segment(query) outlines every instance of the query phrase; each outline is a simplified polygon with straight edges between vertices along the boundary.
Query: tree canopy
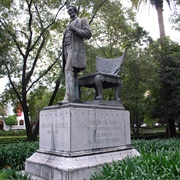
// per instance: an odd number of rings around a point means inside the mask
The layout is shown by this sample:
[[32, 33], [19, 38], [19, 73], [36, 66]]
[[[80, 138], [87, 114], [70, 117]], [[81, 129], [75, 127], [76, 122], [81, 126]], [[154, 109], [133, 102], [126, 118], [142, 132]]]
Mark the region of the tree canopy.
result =
[[[0, 64], [1, 66], [0, 77], [7, 76], [10, 81], [5, 92], [4, 101], [10, 99], [13, 103], [20, 102], [24, 113], [28, 140], [35, 140], [38, 132], [38, 122], [34, 133], [32, 130], [33, 123], [38, 121], [38, 113], [44, 106], [51, 105], [59, 100], [64, 90], [63, 84], [64, 80], [63, 74], [61, 68], [61, 51], [62, 35], [68, 20], [66, 14], [66, 6], [71, 3], [77, 5], [79, 12], [79, 16], [88, 18], [92, 30], [93, 36], [90, 40], [86, 41], [87, 59], [87, 69], [79, 75], [95, 71], [95, 56], [100, 56], [109, 58], [120, 56], [125, 48], [128, 48], [128, 54], [122, 67], [122, 71], [121, 75], [123, 80], [124, 86], [121, 93], [122, 99], [126, 108], [131, 111], [131, 116], [132, 124], [136, 123], [140, 124], [146, 116], [150, 117], [148, 107], [155, 115], [154, 109], [147, 105], [155, 103], [158, 107], [157, 99], [161, 99], [161, 93], [164, 88], [168, 89], [171, 86], [167, 83], [164, 87], [161, 76], [162, 72], [161, 65], [164, 65], [167, 79], [172, 76], [178, 78], [178, 73], [175, 69], [175, 64], [179, 64], [174, 60], [180, 56], [177, 52], [179, 47], [170, 41], [165, 41], [165, 47], [163, 51], [158, 45], [152, 41], [148, 34], [135, 20], [135, 14], [131, 8], [124, 8], [120, 1], [100, 0], [61, 1], [57, 0], [44, 1], [40, 0], [27, 0], [23, 1], [19, 0], [2, 0], [0, 3], [0, 38], [1, 42], [0, 47]], [[178, 86], [174, 82], [171, 94], [171, 100], [178, 96]], [[150, 39], [151, 44], [156, 44], [158, 48], [148, 47], [147, 44]], [[92, 97], [92, 91], [87, 91], [84, 98]], [[148, 99], [144, 96], [147, 91], [151, 93]], [[107, 92], [107, 99], [111, 98], [110, 92]], [[168, 46], [173, 48], [167, 50]], [[33, 120], [31, 123], [29, 116]], [[162, 117], [162, 114], [157, 117]], [[164, 62], [160, 63], [162, 59]]]
[[[27, 0], [25, 1], [1, 1], [0, 26], [4, 33], [1, 37], [5, 37], [2, 42], [4, 44], [8, 44], [9, 49], [5, 46], [1, 46], [5, 48], [2, 55], [2, 61], [3, 73], [8, 77], [9, 81], [10, 88], [8, 92], [12, 89], [14, 93], [10, 94], [15, 94], [16, 98], [20, 103], [22, 107], [24, 113], [28, 138], [29, 140], [33, 139], [32, 131], [31, 128], [32, 126], [29, 119], [28, 112], [28, 103], [27, 96], [29, 92], [38, 84], [44, 83], [47, 78], [52, 82], [59, 76], [60, 72], [60, 65], [59, 58], [60, 56], [59, 49], [54, 47], [60, 47], [59, 39], [56, 39], [56, 30], [55, 26], [56, 26], [59, 13], [64, 7], [67, 2], [65, 1], [39, 1]], [[59, 25], [58, 31], [63, 31], [63, 25]], [[10, 99], [15, 99], [11, 95]]]

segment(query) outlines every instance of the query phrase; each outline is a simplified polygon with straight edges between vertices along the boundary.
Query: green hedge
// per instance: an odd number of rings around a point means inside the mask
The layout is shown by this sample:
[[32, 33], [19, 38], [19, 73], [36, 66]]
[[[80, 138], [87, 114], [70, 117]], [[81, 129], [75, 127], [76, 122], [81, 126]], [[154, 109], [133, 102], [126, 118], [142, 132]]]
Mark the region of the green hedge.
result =
[[27, 141], [27, 137], [25, 136], [9, 136], [5, 137], [0, 137], [0, 145], [4, 145], [9, 144], [18, 143], [23, 141]]
[[141, 140], [133, 141], [134, 146], [141, 154], [141, 156], [132, 158], [127, 158], [121, 161], [113, 162], [112, 166], [107, 164], [103, 166], [100, 172], [94, 172], [89, 180], [121, 180], [119, 179], [126, 180], [147, 180], [145, 179], [152, 180], [180, 180], [180, 140], [176, 139], [164, 140], [157, 139], [155, 140]]
[[0, 137], [3, 136], [25, 136], [26, 134], [26, 130], [10, 130], [8, 131], [0, 130]]

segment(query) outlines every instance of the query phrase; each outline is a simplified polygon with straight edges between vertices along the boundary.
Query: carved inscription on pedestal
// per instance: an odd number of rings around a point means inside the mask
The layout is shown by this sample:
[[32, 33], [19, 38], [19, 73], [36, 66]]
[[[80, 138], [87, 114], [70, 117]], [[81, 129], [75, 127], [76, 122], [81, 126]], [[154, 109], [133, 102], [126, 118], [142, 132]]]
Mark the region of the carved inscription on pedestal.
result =
[[68, 119], [70, 114], [68, 109], [63, 109], [65, 110], [58, 109], [60, 110], [46, 110], [41, 112], [40, 127], [40, 149], [53, 150], [69, 150], [69, 137], [70, 132], [68, 132], [69, 123]]
[[47, 123], [43, 122], [41, 125], [41, 129], [45, 129], [48, 135], [49, 134], [53, 134], [51, 133], [59, 134], [61, 129], [63, 129], [67, 128], [68, 124], [63, 122], [55, 122], [54, 124], [52, 123]]
[[101, 114], [97, 114], [98, 112], [95, 114], [95, 120], [89, 120], [89, 129], [90, 133], [93, 133], [93, 139], [90, 140], [89, 143], [107, 147], [110, 146], [114, 146], [120, 143], [121, 141], [120, 133], [123, 133], [124, 129], [123, 128], [124, 123], [121, 119], [120, 121], [120, 114], [114, 114], [114, 113], [110, 111], [111, 112], [104, 112], [104, 114], [100, 113]]
[[40, 149], [52, 150], [59, 151], [69, 152], [78, 151], [89, 150], [101, 148], [110, 148], [115, 147], [122, 146], [126, 144], [127, 131], [125, 127], [127, 118], [127, 112], [123, 110], [115, 110], [88, 108], [79, 108], [69, 107], [71, 108], [66, 108], [54, 110], [50, 110], [42, 112], [41, 116], [40, 127]]
[[[75, 124], [73, 127], [72, 141], [74, 145], [74, 149], [75, 151], [78, 143], [79, 143], [87, 149], [95, 149], [100, 148], [115, 147], [120, 146], [125, 144], [125, 134], [126, 134], [124, 126], [125, 124], [126, 115], [124, 111], [103, 110], [101, 109], [85, 109], [82, 111], [81, 109], [77, 109], [73, 111], [72, 110], [72, 115], [73, 119], [72, 123]], [[74, 131], [77, 130], [78, 128], [78, 131]]]

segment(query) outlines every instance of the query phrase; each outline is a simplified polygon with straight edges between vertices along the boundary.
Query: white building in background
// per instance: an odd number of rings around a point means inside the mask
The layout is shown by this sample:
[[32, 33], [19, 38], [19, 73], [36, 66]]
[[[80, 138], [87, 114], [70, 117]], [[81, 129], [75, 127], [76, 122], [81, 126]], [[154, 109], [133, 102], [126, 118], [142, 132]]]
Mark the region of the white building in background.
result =
[[19, 129], [25, 129], [25, 123], [24, 118], [24, 114], [25, 113], [21, 112], [16, 113], [18, 114], [17, 119], [17, 123], [16, 128], [14, 125], [14, 128]]
[[9, 131], [10, 129], [13, 130], [18, 130], [25, 129], [25, 125], [24, 116], [23, 112], [17, 112], [17, 125], [12, 125], [11, 128], [8, 124], [7, 126], [5, 122], [5, 118], [6, 118], [11, 115], [14, 115], [13, 108], [9, 103], [5, 109], [4, 116], [1, 115], [2, 113], [0, 115], [0, 130], [2, 130]]

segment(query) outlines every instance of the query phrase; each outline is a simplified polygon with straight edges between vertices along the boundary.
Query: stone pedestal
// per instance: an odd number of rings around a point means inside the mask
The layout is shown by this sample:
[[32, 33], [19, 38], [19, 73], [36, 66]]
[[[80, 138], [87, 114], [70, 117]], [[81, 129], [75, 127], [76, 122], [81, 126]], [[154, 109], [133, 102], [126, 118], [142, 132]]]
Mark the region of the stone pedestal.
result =
[[58, 105], [44, 108], [40, 114], [40, 140], [39, 149], [29, 158], [25, 161], [25, 171], [34, 177], [34, 179], [68, 180], [81, 180], [85, 179], [89, 180], [91, 173], [106, 163], [111, 163], [114, 161], [121, 160], [128, 156], [140, 155], [136, 150], [131, 147], [130, 132], [130, 127], [129, 112], [120, 106], [114, 106], [90, 104], [71, 103], [64, 105]]

